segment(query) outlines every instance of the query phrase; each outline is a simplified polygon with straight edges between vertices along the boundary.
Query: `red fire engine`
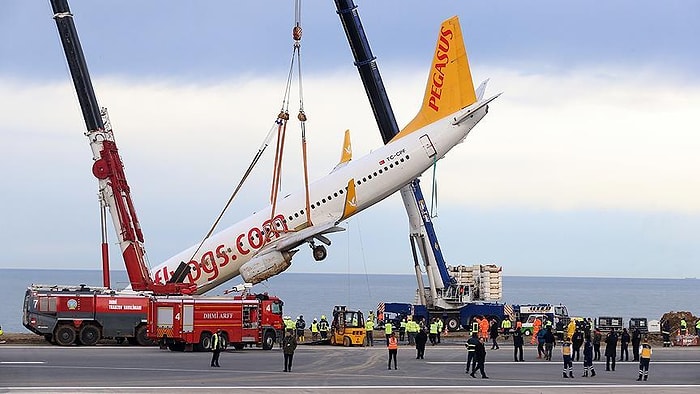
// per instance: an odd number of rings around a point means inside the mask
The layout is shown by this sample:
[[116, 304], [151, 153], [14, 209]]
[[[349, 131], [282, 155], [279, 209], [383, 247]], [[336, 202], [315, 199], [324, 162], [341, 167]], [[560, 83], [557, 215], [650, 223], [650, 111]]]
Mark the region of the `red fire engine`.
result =
[[234, 296], [153, 296], [150, 303], [148, 323], [148, 337], [173, 351], [196, 350], [210, 350], [212, 334], [218, 329], [222, 330], [225, 345], [240, 349], [249, 344], [260, 346], [266, 350], [270, 350], [281, 335], [283, 330], [282, 308], [284, 304], [279, 298], [265, 294], [246, 294]]
[[51, 343], [66, 346], [76, 343], [90, 346], [95, 345], [101, 338], [114, 338], [120, 343], [125, 339], [132, 344], [148, 345], [154, 343], [146, 336], [146, 321], [149, 302], [149, 296], [133, 292], [118, 292], [102, 287], [92, 288], [84, 286], [55, 286], [33, 285], [26, 290], [24, 302], [23, 324], [29, 330], [44, 337]]

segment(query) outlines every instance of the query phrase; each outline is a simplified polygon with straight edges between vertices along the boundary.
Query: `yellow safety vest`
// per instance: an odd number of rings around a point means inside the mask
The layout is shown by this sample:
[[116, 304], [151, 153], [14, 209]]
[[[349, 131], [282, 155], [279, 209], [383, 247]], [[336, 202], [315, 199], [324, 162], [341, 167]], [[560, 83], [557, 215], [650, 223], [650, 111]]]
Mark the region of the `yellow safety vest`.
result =
[[388, 322], [385, 325], [385, 334], [391, 334], [393, 330], [392, 324]]
[[430, 324], [430, 334], [437, 334], [438, 332], [438, 324], [435, 322], [434, 322]]
[[502, 322], [502, 328], [511, 328], [511, 321], [508, 319], [504, 319]]
[[372, 320], [367, 320], [365, 324], [365, 329], [368, 331], [372, 331], [374, 328], [374, 324]]
[[651, 357], [651, 346], [649, 345], [642, 345], [642, 348], [640, 356], [641, 358], [650, 359]]
[[571, 355], [571, 343], [569, 342], [564, 342], [562, 345], [562, 353], [564, 356], [568, 356]]
[[311, 325], [311, 329], [312, 333], [315, 333], [319, 332], [318, 327], [318, 323], [312, 323]]

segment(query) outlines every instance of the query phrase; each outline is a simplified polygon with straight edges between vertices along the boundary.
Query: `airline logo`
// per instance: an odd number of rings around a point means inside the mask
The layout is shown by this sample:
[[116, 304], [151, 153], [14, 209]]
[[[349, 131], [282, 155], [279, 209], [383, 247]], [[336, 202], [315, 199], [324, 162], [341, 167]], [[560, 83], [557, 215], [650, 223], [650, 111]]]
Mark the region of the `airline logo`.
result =
[[438, 112], [442, 93], [442, 88], [444, 84], [444, 76], [445, 78], [444, 68], [447, 67], [449, 60], [448, 52], [450, 48], [450, 42], [453, 38], [453, 34], [452, 30], [442, 26], [434, 62], [434, 69], [432, 75], [430, 91], [430, 96], [428, 106], [436, 112]]

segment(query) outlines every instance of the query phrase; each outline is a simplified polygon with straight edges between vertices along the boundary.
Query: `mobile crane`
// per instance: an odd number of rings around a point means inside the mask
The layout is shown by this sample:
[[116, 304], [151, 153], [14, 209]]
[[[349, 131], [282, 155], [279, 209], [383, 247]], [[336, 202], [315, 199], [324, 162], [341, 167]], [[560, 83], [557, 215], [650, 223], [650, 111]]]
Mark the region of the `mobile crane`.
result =
[[[409, 220], [410, 240], [418, 288], [416, 294], [416, 303], [426, 307], [429, 313], [435, 314], [446, 319], [446, 325], [449, 330], [458, 330], [460, 325], [469, 324], [460, 320], [470, 319], [473, 313], [465, 313], [464, 307], [477, 301], [493, 301], [501, 299], [501, 267], [490, 265], [461, 266], [451, 267], [446, 264], [417, 178], [400, 190]], [[364, 86], [384, 143], [388, 143], [399, 131], [397, 123], [376, 62], [360, 20], [354, 0], [335, 0], [336, 8], [344, 28], [359, 73]], [[500, 320], [503, 316], [503, 305], [488, 303], [482, 308], [473, 309], [490, 315]], [[423, 261], [429, 286], [424, 285], [418, 253]], [[486, 81], [476, 91], [478, 98], [484, 94]]]

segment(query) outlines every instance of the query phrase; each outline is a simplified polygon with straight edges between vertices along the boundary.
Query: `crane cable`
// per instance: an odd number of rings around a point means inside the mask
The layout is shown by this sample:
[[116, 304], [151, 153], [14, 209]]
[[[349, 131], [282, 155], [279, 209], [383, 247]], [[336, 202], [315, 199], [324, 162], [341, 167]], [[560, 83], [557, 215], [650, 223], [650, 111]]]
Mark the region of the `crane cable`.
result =
[[277, 131], [277, 139], [271, 191], [271, 205], [272, 203], [270, 226], [269, 231], [265, 231], [265, 243], [269, 240], [273, 232], [278, 233], [282, 230], [275, 228], [274, 220], [277, 197], [280, 187], [282, 164], [282, 159], [287, 122], [289, 118], [288, 108], [294, 68], [295, 56], [298, 60], [298, 67], [300, 106], [298, 118], [301, 123], [306, 197], [307, 224], [311, 226], [307, 168], [306, 159], [305, 130], [306, 115], [303, 110], [303, 91], [301, 79], [300, 41], [302, 33], [301, 24], [301, 0], [295, 0], [295, 25], [293, 29], [294, 47], [283, 98], [281, 110], [261, 145], [235, 189], [210, 229], [196, 248], [189, 260], [192, 261], [208, 238], [213, 234], [218, 224], [270, 143], [276, 129]]

